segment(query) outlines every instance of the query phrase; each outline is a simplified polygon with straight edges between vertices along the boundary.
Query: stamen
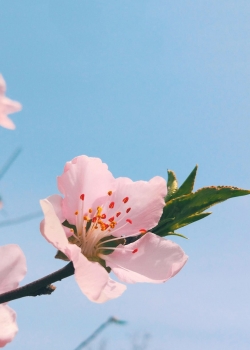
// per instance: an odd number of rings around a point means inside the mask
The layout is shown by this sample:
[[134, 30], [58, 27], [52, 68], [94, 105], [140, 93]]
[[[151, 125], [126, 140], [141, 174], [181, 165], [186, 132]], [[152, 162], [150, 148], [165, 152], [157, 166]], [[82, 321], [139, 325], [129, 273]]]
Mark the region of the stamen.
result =
[[114, 228], [117, 223], [114, 221], [113, 220], [110, 224], [110, 227], [113, 228]]
[[96, 222], [97, 218], [95, 217], [93, 217], [92, 220], [92, 222]]
[[139, 251], [138, 250], [137, 248], [132, 251], [133, 254]]
[[97, 209], [97, 216], [100, 216], [102, 211], [102, 208], [98, 206]]
[[92, 209], [91, 208], [87, 211], [90, 213], [92, 213]]
[[78, 211], [75, 211], [75, 215], [78, 215]]
[[126, 219], [127, 222], [131, 224], [132, 224], [132, 220], [128, 219]]
[[90, 220], [88, 216], [84, 216], [83, 219], [87, 221], [89, 221]]
[[140, 229], [139, 232], [142, 234], [144, 234], [148, 231], [144, 229]]
[[115, 203], [113, 202], [112, 201], [109, 205], [109, 208], [114, 208]]
[[121, 212], [117, 212], [116, 215], [116, 217], [119, 217], [121, 214]]
[[101, 226], [101, 231], [104, 231], [108, 229], [109, 225], [104, 223], [102, 223]]
[[78, 236], [73, 232], [71, 236], [69, 237], [68, 238], [69, 241], [69, 238], [73, 237], [78, 241], [80, 242], [80, 240]]
[[112, 217], [108, 219], [111, 223], [112, 222], [114, 221], [114, 217]]
[[108, 191], [108, 195], [111, 196], [112, 195], [112, 191], [110, 191], [112, 190]]
[[107, 218], [106, 217], [106, 214], [102, 214], [101, 217], [103, 219]]
[[132, 208], [128, 208], [126, 211], [126, 213], [129, 213], [131, 209]]
[[[126, 227], [127, 223], [126, 222], [121, 226], [119, 226], [112, 231], [112, 235], [116, 232], [120, 230], [124, 227]], [[126, 236], [123, 238], [130, 237], [135, 237], [141, 234], [138, 230], [136, 233]], [[131, 223], [132, 223], [132, 222], [130, 219]], [[118, 223], [119, 225], [119, 222]]]
[[80, 197], [81, 200], [84, 200], [85, 195], [83, 194], [81, 194]]
[[129, 197], [125, 197], [123, 200], [124, 203], [127, 203], [129, 199]]

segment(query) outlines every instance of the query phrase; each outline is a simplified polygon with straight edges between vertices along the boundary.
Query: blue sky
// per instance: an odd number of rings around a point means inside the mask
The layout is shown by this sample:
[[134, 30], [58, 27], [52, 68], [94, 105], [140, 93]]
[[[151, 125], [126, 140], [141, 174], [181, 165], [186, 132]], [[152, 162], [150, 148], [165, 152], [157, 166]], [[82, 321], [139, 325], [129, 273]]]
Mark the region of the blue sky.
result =
[[[250, 121], [250, 46], [249, 42], [250, 20], [250, 6], [248, 1], [185, 1], [151, 0], [73, 1], [45, 0], [41, 2], [14, 0], [10, 2], [2, 0], [0, 11], [0, 70], [7, 83], [7, 96], [23, 103], [23, 111], [12, 116], [17, 127], [16, 132], [0, 129], [1, 165], [17, 147], [22, 146], [22, 153], [0, 183], [0, 190], [6, 207], [0, 221], [39, 210], [39, 199], [58, 192], [55, 177], [61, 173], [65, 162], [80, 154], [99, 157], [108, 164], [114, 176], [127, 176], [135, 180], [147, 180], [156, 175], [167, 177], [167, 169], [173, 169], [181, 183], [197, 163], [199, 167], [196, 189], [207, 185], [232, 185], [250, 189], [249, 139]], [[57, 291], [49, 297], [26, 298], [10, 304], [18, 313], [19, 333], [8, 349], [73, 349], [97, 327], [112, 315], [128, 321], [127, 327], [111, 326], [100, 339], [106, 339], [108, 349], [131, 349], [131, 338], [136, 334], [151, 333], [148, 349], [161, 350], [248, 349], [250, 320], [249, 293], [250, 199], [242, 196], [213, 208], [213, 215], [180, 231], [191, 239], [187, 241], [175, 238], [189, 256], [188, 264], [175, 278], [163, 285], [131, 285], [121, 298], [102, 305], [91, 304], [81, 293], [72, 277], [57, 284]], [[54, 259], [54, 249], [39, 234], [39, 218], [24, 224], [0, 228], [0, 244], [18, 243], [26, 254], [29, 270], [24, 284], [62, 267], [63, 263]], [[92, 349], [99, 349], [98, 340]]]

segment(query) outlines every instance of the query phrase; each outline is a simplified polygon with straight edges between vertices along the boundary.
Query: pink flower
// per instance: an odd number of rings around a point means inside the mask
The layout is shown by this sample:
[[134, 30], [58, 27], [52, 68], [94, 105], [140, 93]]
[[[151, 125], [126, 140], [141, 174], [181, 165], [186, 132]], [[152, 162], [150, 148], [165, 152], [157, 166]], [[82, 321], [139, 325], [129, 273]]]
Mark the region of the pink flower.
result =
[[[66, 163], [63, 174], [58, 177], [58, 186], [63, 198], [59, 195], [54, 195], [40, 201], [45, 217], [41, 224], [41, 234], [71, 261], [72, 261], [75, 269], [75, 278], [82, 292], [92, 301], [100, 303], [119, 296], [124, 292], [126, 286], [111, 279], [109, 275], [110, 268], [122, 282], [130, 283], [141, 282], [162, 283], [175, 275], [183, 266], [187, 260], [187, 256], [177, 244], [147, 231], [156, 226], [160, 218], [165, 204], [164, 199], [166, 192], [166, 181], [160, 177], [155, 177], [148, 182], [144, 181], [133, 182], [127, 178], [119, 178], [115, 179], [109, 171], [107, 165], [97, 158], [90, 158], [86, 156], [80, 156]], [[126, 237], [141, 237], [132, 243], [126, 245]]]
[[[0, 247], [0, 294], [4, 293], [17, 288], [19, 283], [23, 278], [27, 272], [26, 265], [26, 260], [24, 255], [19, 246], [13, 244], [8, 245]], [[16, 322], [16, 313], [5, 303], [0, 305], [0, 347], [4, 347], [8, 343], [12, 341], [18, 330]]]
[[15, 129], [15, 125], [9, 117], [8, 119], [8, 114], [20, 111], [22, 108], [21, 104], [19, 102], [13, 101], [9, 99], [5, 96], [6, 88], [6, 84], [1, 74], [0, 75], [0, 126], [10, 129]]

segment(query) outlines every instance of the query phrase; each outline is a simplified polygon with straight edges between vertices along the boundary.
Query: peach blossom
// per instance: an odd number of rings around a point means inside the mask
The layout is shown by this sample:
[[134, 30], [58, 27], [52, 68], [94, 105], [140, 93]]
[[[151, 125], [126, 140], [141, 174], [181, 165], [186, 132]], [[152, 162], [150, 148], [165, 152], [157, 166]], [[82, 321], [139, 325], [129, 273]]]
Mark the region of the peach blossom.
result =
[[[101, 303], [121, 295], [127, 287], [111, 279], [108, 272], [112, 269], [113, 273], [123, 282], [128, 283], [142, 282], [161, 283], [174, 276], [184, 265], [187, 260], [187, 256], [177, 244], [151, 233], [150, 229], [156, 226], [161, 216], [165, 204], [164, 200], [167, 190], [166, 181], [160, 177], [155, 177], [148, 181], [140, 181], [134, 182], [127, 178], [114, 178], [108, 169], [107, 165], [97, 158], [90, 158], [86, 156], [79, 156], [66, 164], [62, 175], [58, 177], [58, 187], [63, 196], [54, 195], [40, 201], [45, 217], [41, 224], [41, 234], [71, 261], [73, 262], [76, 280], [83, 293], [92, 301]], [[130, 244], [125, 240], [133, 236], [136, 240]]]
[[[23, 278], [27, 272], [26, 265], [26, 260], [24, 255], [19, 246], [12, 244], [0, 247], [0, 294], [4, 293], [17, 288], [20, 282]], [[8, 343], [12, 341], [18, 330], [16, 319], [16, 315], [15, 311], [10, 308], [6, 303], [0, 305], [0, 347], [4, 347]]]
[[0, 126], [10, 129], [15, 129], [15, 125], [12, 121], [7, 115], [16, 112], [20, 111], [22, 108], [21, 104], [18, 102], [11, 100], [5, 96], [6, 88], [6, 84], [4, 79], [0, 73]]

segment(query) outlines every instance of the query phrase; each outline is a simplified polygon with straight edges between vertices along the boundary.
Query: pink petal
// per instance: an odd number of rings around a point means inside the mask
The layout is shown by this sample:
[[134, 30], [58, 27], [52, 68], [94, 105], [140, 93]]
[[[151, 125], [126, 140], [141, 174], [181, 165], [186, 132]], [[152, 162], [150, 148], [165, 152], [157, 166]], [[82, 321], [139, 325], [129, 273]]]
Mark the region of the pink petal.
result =
[[152, 233], [148, 233], [135, 242], [125, 246], [120, 245], [119, 248], [123, 248], [123, 250], [117, 250], [110, 254], [111, 255], [102, 256], [103, 259], [105, 256], [106, 263], [118, 277], [122, 281], [127, 283], [144, 282], [159, 283], [164, 282], [175, 275], [185, 264], [188, 258], [180, 247], [175, 243], [160, 237]]
[[15, 101], [12, 100], [4, 96], [2, 97], [0, 97], [0, 107], [1, 113], [8, 114], [17, 112], [21, 110], [22, 109], [22, 105], [19, 102]]
[[13, 244], [8, 245], [0, 247], [0, 294], [8, 291], [17, 288], [19, 283], [24, 277], [27, 271], [26, 260], [24, 255], [19, 246]]
[[[46, 200], [50, 202], [52, 205], [56, 215], [61, 223], [62, 223], [66, 220], [63, 214], [62, 210], [62, 206], [63, 198], [59, 195], [55, 194], [57, 195], [53, 195], [46, 198]], [[72, 232], [69, 227], [62, 226], [63, 229], [66, 235], [66, 237], [68, 237], [72, 236]], [[41, 224], [44, 225], [44, 224], [45, 223]]]
[[[55, 210], [52, 204], [48, 199], [43, 199], [45, 200], [40, 200], [40, 204], [44, 213], [44, 219], [40, 225], [40, 230], [45, 239], [55, 247], [59, 250], [66, 254], [69, 259], [72, 260], [72, 256], [76, 254], [80, 254], [80, 248], [75, 245], [69, 244], [64, 228], [63, 228]], [[56, 205], [57, 199], [59, 203], [59, 198], [56, 199], [56, 195], [49, 197], [54, 203], [57, 210], [58, 208]]]
[[[96, 158], [90, 158], [86, 156], [80, 156], [75, 158], [70, 162], [66, 163], [64, 173], [58, 177], [58, 187], [60, 191], [65, 197], [63, 200], [63, 209], [64, 215], [71, 224], [75, 224], [75, 212], [79, 210], [82, 212], [81, 206], [84, 205], [84, 212], [87, 212], [94, 204], [95, 208], [103, 203], [102, 197], [107, 197], [107, 193], [113, 186], [114, 179], [111, 173], [109, 172], [106, 164], [102, 163], [100, 159]], [[84, 201], [79, 198], [82, 194], [86, 195]]]
[[[116, 227], [111, 232], [111, 234], [118, 237], [122, 235], [126, 236], [134, 234], [140, 234], [140, 229], [148, 230], [156, 226], [162, 214], [163, 208], [165, 204], [164, 199], [166, 195], [167, 191], [166, 181], [160, 177], [154, 177], [149, 182], [141, 181], [134, 182], [127, 178], [118, 178], [115, 182], [114, 192], [104, 207], [102, 212], [107, 214], [107, 217], [113, 217], [117, 223]], [[109, 205], [111, 201], [114, 203], [114, 207], [110, 210]], [[117, 213], [121, 214], [117, 217]]]
[[127, 288], [124, 284], [119, 283], [109, 278], [109, 279], [103, 290], [102, 289], [101, 293], [99, 297], [95, 302], [100, 303], [102, 303], [115, 298], [119, 297]]
[[97, 262], [92, 262], [87, 259], [84, 255], [80, 254], [73, 260], [75, 271], [75, 277], [78, 284], [82, 292], [93, 302], [102, 303], [110, 299], [116, 298], [122, 294], [126, 287], [116, 282], [111, 280], [107, 271]]
[[2, 75], [0, 73], [0, 96], [3, 96], [5, 94], [6, 90], [6, 84], [4, 79]]
[[22, 105], [18, 102], [5, 97], [6, 85], [2, 75], [0, 75], [0, 126], [10, 129], [15, 129], [15, 125], [7, 116], [8, 114], [20, 111], [22, 109]]
[[60, 195], [54, 194], [56, 195], [52, 195], [46, 198], [46, 200], [52, 204], [54, 210], [56, 215], [60, 221], [61, 223], [65, 221], [65, 218], [62, 211], [62, 205], [63, 199]]
[[0, 347], [3, 347], [8, 343], [12, 341], [18, 330], [18, 328], [16, 322], [16, 313], [10, 308], [6, 305], [1, 303], [0, 308]]
[[8, 116], [4, 114], [0, 114], [0, 126], [4, 127], [8, 129], [14, 130], [16, 128], [15, 125], [10, 118], [6, 117]]
[[[73, 263], [75, 270], [75, 277], [78, 284], [83, 293], [92, 301], [97, 302], [103, 302], [109, 299], [116, 298], [124, 291], [126, 287], [116, 282], [110, 282], [109, 275], [105, 269], [98, 263], [89, 261], [81, 252], [80, 248], [75, 245], [69, 244], [55, 209], [59, 207], [60, 199], [57, 195], [49, 197], [50, 200], [46, 199], [40, 201], [41, 206], [44, 213], [45, 218], [41, 224], [41, 232], [44, 237], [59, 250], [66, 254]], [[52, 204], [53, 201], [54, 207]]]

